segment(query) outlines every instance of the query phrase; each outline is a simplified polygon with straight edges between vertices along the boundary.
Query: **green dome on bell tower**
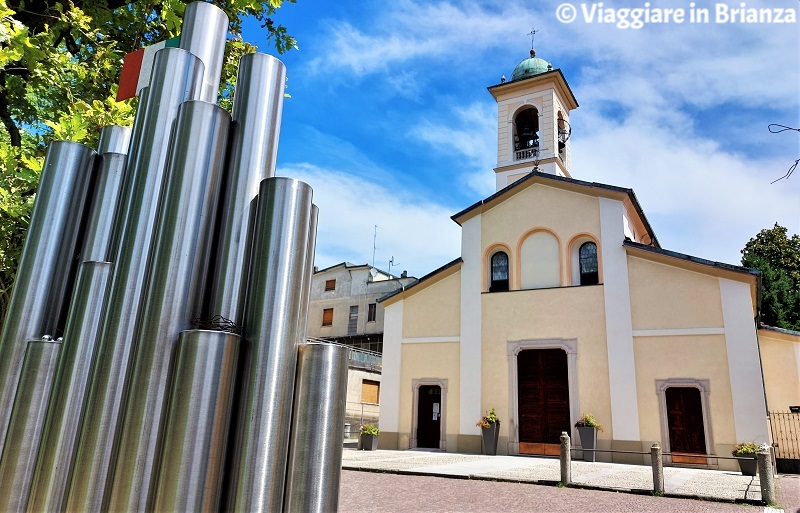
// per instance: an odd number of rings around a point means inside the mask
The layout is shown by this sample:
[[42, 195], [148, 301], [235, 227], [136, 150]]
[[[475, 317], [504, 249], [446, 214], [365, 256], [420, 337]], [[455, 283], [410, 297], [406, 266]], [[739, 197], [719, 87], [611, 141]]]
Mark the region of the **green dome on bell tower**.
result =
[[530, 57], [520, 62], [514, 70], [511, 80], [512, 81], [520, 80], [553, 70], [552, 65], [543, 59], [536, 57], [536, 52], [532, 48], [530, 51]]

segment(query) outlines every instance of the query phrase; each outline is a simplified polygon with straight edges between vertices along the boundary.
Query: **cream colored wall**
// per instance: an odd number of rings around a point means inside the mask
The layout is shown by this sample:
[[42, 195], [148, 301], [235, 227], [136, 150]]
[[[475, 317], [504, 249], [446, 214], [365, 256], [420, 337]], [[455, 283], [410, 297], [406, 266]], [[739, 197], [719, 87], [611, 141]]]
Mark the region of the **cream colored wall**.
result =
[[[555, 339], [577, 339], [578, 392], [581, 411], [593, 413], [602, 424], [610, 425], [611, 415], [605, 332], [605, 323], [602, 286], [533, 290], [516, 292], [483, 294], [482, 355], [483, 374], [482, 391], [482, 411], [494, 407], [501, 420], [501, 437], [508, 437], [510, 408], [509, 397], [508, 341]], [[600, 440], [610, 440], [613, 434], [609, 428], [598, 434]]]
[[789, 406], [800, 406], [800, 336], [794, 336], [786, 334], [779, 334], [766, 330], [759, 330], [758, 334], [761, 357], [769, 411], [789, 412]]
[[709, 398], [710, 424], [715, 446], [713, 453], [728, 456], [733, 446], [737, 443], [733, 415], [733, 404], [725, 338], [722, 334], [703, 336], [669, 337], [634, 337], [634, 353], [636, 365], [636, 383], [638, 396], [640, 433], [642, 441], [657, 441], [664, 446], [661, 428], [662, 413], [656, 389], [656, 380], [679, 379], [709, 380], [710, 391]]
[[[494, 244], [504, 244], [511, 248], [513, 253], [509, 255], [513, 262], [512, 267], [515, 271], [511, 278], [511, 289], [518, 289], [520, 284], [519, 263], [520, 254], [519, 247], [526, 236], [538, 227], [546, 227], [558, 238], [560, 253], [559, 259], [561, 284], [569, 283], [567, 264], [567, 244], [576, 234], [585, 233], [593, 235], [596, 240], [600, 240], [599, 203], [598, 198], [537, 184], [528, 187], [506, 200], [497, 207], [490, 209], [482, 215], [481, 227], [482, 249], [483, 253]], [[487, 274], [488, 270], [484, 261], [484, 269]], [[537, 225], [532, 226], [532, 219]]]
[[457, 451], [457, 437], [459, 432], [460, 396], [459, 343], [455, 342], [445, 343], [429, 342], [427, 343], [405, 343], [401, 345], [401, 357], [398, 444], [400, 449], [408, 448], [412, 430], [413, 399], [412, 380], [417, 379], [433, 378], [447, 380], [447, 391], [445, 409], [446, 420], [447, 448], [449, 452]]
[[460, 331], [460, 310], [461, 280], [460, 271], [445, 278], [412, 295], [404, 301], [403, 338], [454, 336], [458, 336]]
[[559, 243], [554, 235], [545, 231], [539, 231], [528, 235], [520, 246], [520, 271], [521, 275], [520, 288], [525, 289], [553, 287], [558, 287], [561, 283], [560, 263], [561, 257]]
[[722, 328], [723, 322], [719, 278], [709, 276], [634, 257], [628, 255], [628, 264], [633, 330], [655, 329]]

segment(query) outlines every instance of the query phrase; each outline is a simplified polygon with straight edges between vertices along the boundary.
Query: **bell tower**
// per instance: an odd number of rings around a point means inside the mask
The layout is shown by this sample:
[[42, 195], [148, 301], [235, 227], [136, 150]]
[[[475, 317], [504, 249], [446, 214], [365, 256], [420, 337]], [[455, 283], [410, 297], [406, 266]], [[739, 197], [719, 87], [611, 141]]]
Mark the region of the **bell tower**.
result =
[[554, 69], [550, 63], [536, 56], [536, 52], [532, 48], [529, 58], [523, 60], [515, 67], [510, 82], [503, 76], [501, 83], [488, 88], [498, 105], [498, 155], [496, 172], [496, 189], [500, 190], [534, 170], [560, 176], [570, 177], [570, 147], [569, 140], [571, 133], [569, 114], [578, 104], [560, 69]]

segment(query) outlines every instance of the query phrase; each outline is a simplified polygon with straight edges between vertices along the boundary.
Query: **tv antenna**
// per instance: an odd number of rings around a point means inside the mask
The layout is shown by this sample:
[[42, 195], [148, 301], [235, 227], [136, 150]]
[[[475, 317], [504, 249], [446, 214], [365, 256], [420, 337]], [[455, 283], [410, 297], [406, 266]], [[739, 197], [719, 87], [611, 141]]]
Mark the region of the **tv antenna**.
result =
[[389, 265], [388, 272], [391, 276], [391, 269], [394, 265], [396, 267], [400, 264], [396, 262], [395, 261], [393, 255], [389, 261]]
[[372, 265], [373, 269], [375, 265], [376, 242], [377, 234], [377, 230], [378, 226], [374, 224], [373, 250]]

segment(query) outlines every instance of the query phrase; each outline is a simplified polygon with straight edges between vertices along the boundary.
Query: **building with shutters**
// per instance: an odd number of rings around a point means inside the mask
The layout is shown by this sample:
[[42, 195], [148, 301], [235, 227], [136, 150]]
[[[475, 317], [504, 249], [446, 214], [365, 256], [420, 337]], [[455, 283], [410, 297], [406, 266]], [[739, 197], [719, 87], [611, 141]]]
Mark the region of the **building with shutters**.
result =
[[462, 230], [461, 255], [407, 287], [396, 290], [379, 301], [385, 309], [381, 401], [380, 448], [427, 447], [465, 453], [481, 453], [480, 428], [475, 425], [485, 411], [494, 407], [501, 421], [498, 454], [558, 454], [559, 435], [565, 430], [580, 449], [575, 423], [582, 413], [591, 412], [605, 428], [598, 435], [598, 449], [647, 452], [647, 456], [598, 452], [598, 461], [649, 462], [650, 446], [659, 441], [670, 462], [731, 469], [737, 464], [706, 455], [727, 456], [738, 441], [769, 442], [767, 400], [784, 410], [800, 401], [797, 373], [779, 398], [777, 379], [765, 381], [774, 388], [765, 391], [762, 361], [767, 374], [791, 351], [794, 364], [800, 367], [800, 338], [791, 334], [771, 335], [770, 348], [760, 353], [757, 329], [759, 283], [757, 271], [669, 251], [661, 246], [632, 189], [573, 179], [570, 155], [570, 114], [579, 106], [563, 74], [533, 53], [516, 67], [511, 80], [487, 88], [497, 103], [497, 192], [451, 216]]
[[378, 422], [381, 376], [381, 356], [383, 344], [383, 327], [384, 309], [376, 300], [415, 281], [404, 272], [398, 277], [367, 264], [358, 265], [347, 262], [342, 263], [320, 270], [315, 270], [312, 280], [307, 332], [310, 339], [336, 343], [352, 347], [348, 381], [346, 422], [354, 435], [362, 423], [374, 423]]

